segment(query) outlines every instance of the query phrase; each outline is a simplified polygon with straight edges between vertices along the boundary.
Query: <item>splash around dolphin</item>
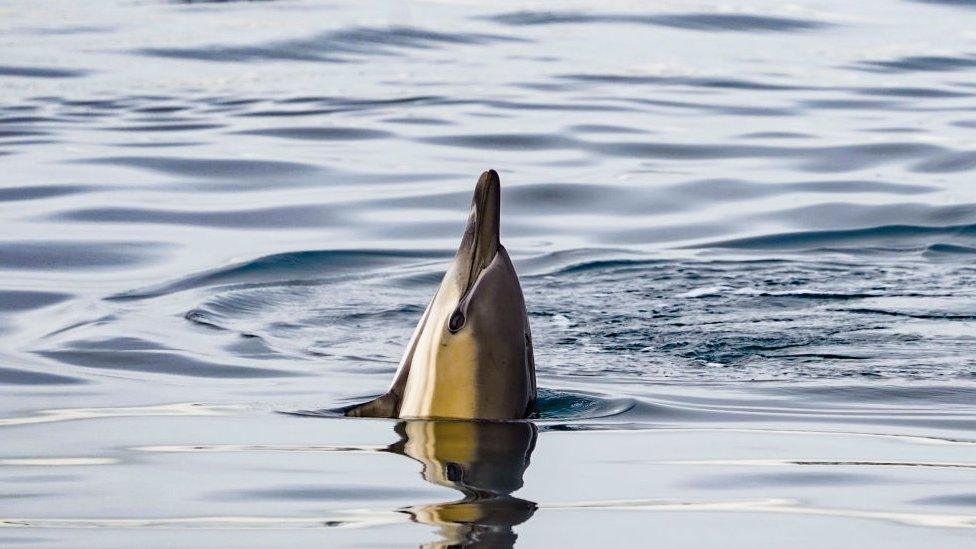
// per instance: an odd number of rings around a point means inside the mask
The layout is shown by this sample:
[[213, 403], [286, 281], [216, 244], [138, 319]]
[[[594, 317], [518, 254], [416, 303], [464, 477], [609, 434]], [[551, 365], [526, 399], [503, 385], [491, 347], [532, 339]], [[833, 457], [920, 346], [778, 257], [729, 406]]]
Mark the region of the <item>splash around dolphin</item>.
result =
[[408, 344], [388, 392], [374, 400], [344, 409], [345, 416], [360, 417], [513, 420], [526, 418], [535, 412], [537, 395], [532, 340], [522, 292], [514, 266], [499, 239], [500, 219], [500, 180], [494, 169], [480, 175], [473, 197], [469, 219], [458, 250], [437, 291], [424, 312]]

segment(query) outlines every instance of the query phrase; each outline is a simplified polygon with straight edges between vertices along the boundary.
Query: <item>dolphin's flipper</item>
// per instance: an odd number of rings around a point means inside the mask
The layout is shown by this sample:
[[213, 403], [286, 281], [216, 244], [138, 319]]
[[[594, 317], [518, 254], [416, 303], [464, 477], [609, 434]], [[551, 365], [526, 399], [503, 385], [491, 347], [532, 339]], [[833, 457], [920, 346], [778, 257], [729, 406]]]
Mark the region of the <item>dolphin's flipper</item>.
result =
[[381, 396], [368, 402], [350, 407], [343, 410], [344, 415], [348, 417], [365, 417], [388, 418], [398, 418], [400, 400], [392, 391]]

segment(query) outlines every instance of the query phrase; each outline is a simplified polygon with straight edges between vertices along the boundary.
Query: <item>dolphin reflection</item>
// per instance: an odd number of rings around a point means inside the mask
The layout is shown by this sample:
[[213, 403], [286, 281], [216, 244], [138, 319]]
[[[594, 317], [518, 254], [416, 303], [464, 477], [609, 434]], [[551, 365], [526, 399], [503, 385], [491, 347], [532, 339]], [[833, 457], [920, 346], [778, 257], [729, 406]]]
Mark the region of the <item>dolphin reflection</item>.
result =
[[421, 463], [423, 477], [429, 482], [459, 490], [465, 497], [451, 502], [414, 506], [402, 510], [416, 522], [437, 526], [442, 539], [424, 546], [433, 548], [448, 547], [513, 547], [517, 536], [511, 528], [528, 520], [536, 511], [536, 504], [510, 495], [523, 486], [523, 475], [528, 466], [537, 436], [537, 427], [531, 422], [484, 422], [437, 420], [409, 420], [399, 422], [394, 429], [401, 439], [389, 447], [389, 451], [409, 457]]

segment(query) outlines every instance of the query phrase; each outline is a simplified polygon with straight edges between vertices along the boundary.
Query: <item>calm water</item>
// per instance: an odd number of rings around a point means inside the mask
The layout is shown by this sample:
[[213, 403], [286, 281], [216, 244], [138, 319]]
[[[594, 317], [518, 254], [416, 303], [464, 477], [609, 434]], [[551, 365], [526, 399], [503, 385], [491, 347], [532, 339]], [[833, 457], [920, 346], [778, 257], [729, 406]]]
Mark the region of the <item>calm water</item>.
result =
[[[960, 0], [689, 3], [310, 2], [4, 1], [0, 13], [0, 545], [57, 547], [364, 546], [606, 547], [651, 544], [664, 547], [972, 547], [976, 523], [976, 3]], [[543, 391], [542, 418], [532, 423], [483, 424], [342, 419], [321, 411], [380, 393], [458, 241], [476, 176], [492, 166], [503, 181], [503, 238], [522, 275]]]

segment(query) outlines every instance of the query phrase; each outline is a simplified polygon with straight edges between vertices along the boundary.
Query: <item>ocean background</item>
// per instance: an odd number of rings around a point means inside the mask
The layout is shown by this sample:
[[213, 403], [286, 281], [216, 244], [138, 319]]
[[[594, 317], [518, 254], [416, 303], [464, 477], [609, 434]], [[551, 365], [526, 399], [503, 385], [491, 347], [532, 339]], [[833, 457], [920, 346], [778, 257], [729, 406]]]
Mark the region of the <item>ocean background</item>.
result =
[[[976, 512], [976, 3], [965, 0], [661, 2], [311, 1], [222, 2], [4, 0], [0, 2], [0, 547], [420, 546], [551, 547], [973, 547]], [[475, 181], [489, 167], [502, 179], [502, 240], [517, 263], [530, 317], [542, 400], [541, 418], [501, 433], [434, 425], [423, 432], [393, 421], [344, 419], [324, 411], [384, 392], [404, 346], [460, 239]], [[479, 445], [461, 458], [438, 453], [459, 440]]]

